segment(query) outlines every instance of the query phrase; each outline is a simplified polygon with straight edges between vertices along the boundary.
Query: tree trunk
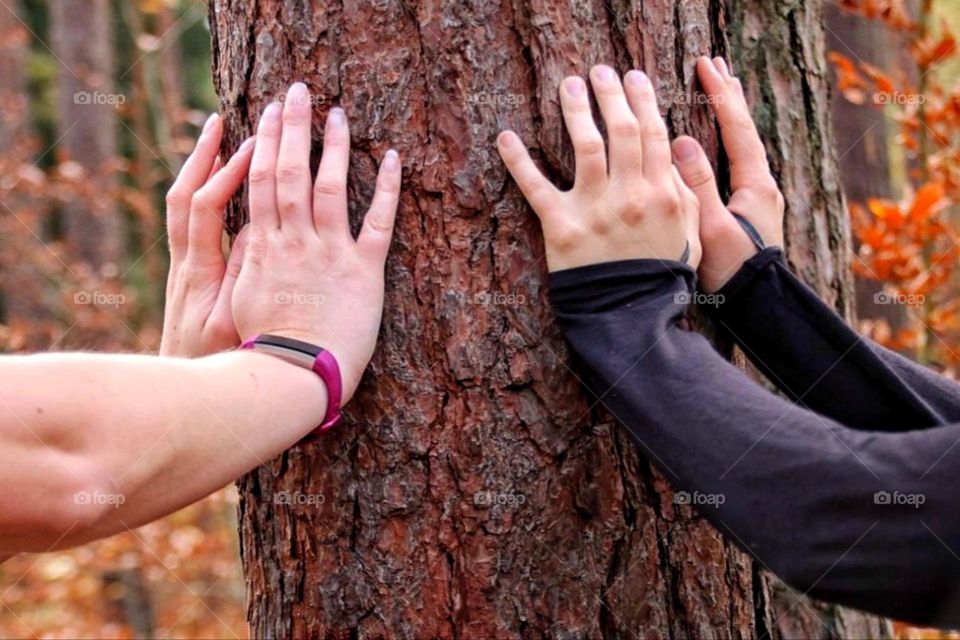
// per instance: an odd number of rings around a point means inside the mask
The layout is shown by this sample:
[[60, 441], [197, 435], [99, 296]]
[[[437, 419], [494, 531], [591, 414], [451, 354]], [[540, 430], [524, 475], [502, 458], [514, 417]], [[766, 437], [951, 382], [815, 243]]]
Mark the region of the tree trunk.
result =
[[[891, 196], [891, 184], [888, 151], [888, 129], [884, 110], [870, 105], [859, 105], [837, 96], [832, 105], [832, 122], [837, 126], [836, 143], [845, 194], [850, 201], [864, 203], [869, 198], [887, 198]], [[829, 4], [825, 6], [826, 41], [827, 47], [855, 60], [862, 60], [884, 69], [890, 68], [889, 61], [904, 53], [889, 50], [889, 33], [883, 23], [867, 19], [843, 10], [837, 5]], [[887, 321], [895, 330], [904, 327], [905, 314], [901, 305], [876, 304], [875, 296], [884, 289], [882, 282], [860, 278], [856, 282], [856, 307], [859, 317]]]
[[17, 2], [10, 2], [6, 7], [0, 7], [0, 87], [5, 88], [0, 95], [0, 149], [4, 149], [6, 154], [10, 155], [14, 145], [22, 144], [27, 122], [27, 99], [23, 71], [26, 60], [28, 33], [17, 13], [19, 9]]
[[[572, 153], [560, 119], [558, 81], [601, 61], [650, 73], [674, 133], [692, 133], [717, 152], [716, 124], [694, 90], [694, 57], [707, 52], [730, 57], [743, 76], [791, 207], [789, 257], [802, 275], [847, 314], [852, 308], [849, 237], [830, 133], [818, 3], [732, 0], [490, 3], [395, 2], [347, 3], [215, 0], [210, 4], [215, 79], [228, 129], [227, 151], [250, 133], [261, 110], [294, 80], [304, 80], [320, 98], [313, 144], [316, 151], [328, 107], [342, 104], [352, 124], [351, 213], [355, 225], [370, 199], [378, 159], [391, 146], [403, 157], [405, 188], [387, 278], [387, 299], [380, 345], [361, 390], [347, 409], [348, 421], [317, 445], [295, 448], [241, 480], [240, 534], [248, 585], [250, 630], [255, 637], [416, 638], [579, 637], [715, 637], [883, 635], [885, 627], [873, 618], [798, 601], [688, 507], [675, 507], [671, 488], [608, 415], [596, 410], [572, 369], [545, 298], [546, 269], [539, 227], [497, 157], [493, 139], [505, 126], [516, 129], [559, 183], [572, 180]], [[242, 202], [229, 212], [235, 225], [244, 219]]]
[[[58, 0], [50, 4], [54, 55], [58, 58], [57, 99], [58, 149], [61, 161], [73, 161], [92, 186], [91, 194], [108, 193], [114, 185], [112, 161], [118, 152], [117, 143], [118, 108], [125, 102], [125, 96], [115, 93], [113, 81], [113, 41], [108, 11], [108, 0]], [[123, 244], [121, 218], [114, 206], [114, 197], [92, 197], [83, 202], [71, 203], [63, 210], [63, 225], [66, 238], [74, 257], [98, 268], [117, 264], [121, 257]]]

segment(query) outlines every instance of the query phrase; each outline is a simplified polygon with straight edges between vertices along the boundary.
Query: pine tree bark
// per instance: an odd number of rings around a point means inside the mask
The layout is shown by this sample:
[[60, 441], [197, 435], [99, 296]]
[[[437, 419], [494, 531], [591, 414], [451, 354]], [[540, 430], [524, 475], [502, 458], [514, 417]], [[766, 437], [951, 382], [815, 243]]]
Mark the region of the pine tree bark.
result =
[[[688, 507], [675, 507], [669, 483], [583, 391], [552, 321], [545, 293], [545, 265], [538, 225], [498, 160], [493, 139], [502, 128], [512, 127], [531, 145], [545, 170], [559, 182], [571, 181], [573, 163], [556, 96], [559, 80], [601, 61], [650, 73], [673, 132], [693, 134], [717, 155], [717, 126], [695, 91], [694, 58], [707, 52], [730, 57], [743, 77], [788, 200], [789, 259], [805, 279], [847, 315], [853, 309], [848, 230], [831, 138], [819, 3], [736, 0], [447, 3], [436, 1], [349, 3], [213, 0], [210, 6], [215, 80], [229, 134], [226, 152], [253, 131], [258, 114], [294, 80], [304, 80], [318, 97], [313, 148], [319, 150], [322, 118], [334, 103], [346, 108], [353, 132], [350, 198], [354, 225], [370, 199], [378, 159], [393, 146], [403, 157], [405, 188], [387, 278], [387, 301], [379, 349], [344, 424], [317, 445], [296, 448], [241, 479], [240, 534], [249, 592], [249, 619], [254, 637], [418, 638], [882, 636], [887, 627], [875, 618], [798, 600]], [[245, 218], [242, 201], [229, 211], [235, 226]]]

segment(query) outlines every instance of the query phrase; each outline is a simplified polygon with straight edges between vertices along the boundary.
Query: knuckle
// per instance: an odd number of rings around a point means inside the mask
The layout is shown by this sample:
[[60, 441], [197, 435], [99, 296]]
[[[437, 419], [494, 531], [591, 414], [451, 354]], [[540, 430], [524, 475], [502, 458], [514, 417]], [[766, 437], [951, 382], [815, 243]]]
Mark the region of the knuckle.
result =
[[708, 185], [714, 178], [712, 170], [707, 166], [700, 165], [684, 174], [684, 180], [688, 187], [695, 190]]
[[249, 180], [251, 184], [262, 184], [272, 182], [274, 176], [271, 168], [266, 166], [259, 165], [251, 168], [249, 175]]
[[578, 100], [566, 105], [563, 110], [569, 114], [575, 115], [588, 114], [592, 117], [592, 110], [589, 101], [585, 100], [582, 101]]
[[190, 204], [192, 210], [196, 212], [200, 211], [204, 211], [210, 208], [209, 204], [209, 200], [204, 190], [202, 189], [192, 196]]
[[292, 105], [283, 110], [282, 119], [283, 124], [287, 126], [297, 126], [307, 124], [311, 118], [311, 113], [309, 109], [303, 105]]
[[775, 203], [776, 209], [778, 214], [783, 215], [786, 209], [786, 202], [784, 196], [778, 189], [775, 196]]
[[188, 205], [189, 201], [187, 194], [178, 188], [171, 188], [167, 193], [165, 199], [166, 205], [168, 209], [174, 209], [183, 208]]
[[605, 153], [605, 146], [601, 137], [580, 140], [575, 147], [576, 152], [588, 156], [599, 155]]
[[381, 192], [393, 196], [400, 194], [400, 181], [390, 179], [382, 177], [380, 177], [377, 182], [376, 189]]
[[323, 179], [317, 181], [314, 186], [314, 193], [318, 196], [340, 196], [344, 191], [342, 183], [336, 180]]
[[238, 260], [230, 260], [227, 264], [225, 273], [227, 277], [235, 279], [239, 276], [242, 266], [242, 262]]
[[654, 125], [647, 125], [643, 130], [643, 137], [649, 141], [659, 143], [669, 142], [669, 136], [665, 126], [663, 126], [659, 123]]
[[633, 119], [624, 119], [610, 124], [609, 130], [611, 135], [622, 138], [638, 138], [641, 134], [641, 129], [639, 123]]
[[589, 219], [588, 224], [590, 230], [597, 234], [607, 234], [611, 229], [611, 221], [609, 216], [602, 213], [595, 214]]
[[307, 171], [304, 165], [297, 163], [280, 163], [276, 169], [276, 180], [280, 183], [284, 183], [297, 182], [303, 179], [307, 175]]
[[245, 249], [244, 261], [259, 265], [264, 261], [267, 250], [267, 237], [263, 234], [252, 230]]
[[550, 233], [550, 242], [558, 251], [565, 252], [572, 250], [580, 243], [583, 234], [579, 228], [569, 224], [564, 224], [552, 229]]
[[773, 201], [778, 203], [782, 201], [783, 197], [777, 184], [772, 178], [761, 181], [755, 188], [757, 195], [763, 199]]
[[535, 179], [529, 179], [517, 184], [519, 185], [522, 193], [526, 194], [527, 198], [531, 203], [541, 201], [547, 194], [547, 187], [542, 181]]
[[646, 208], [639, 199], [631, 199], [621, 208], [619, 216], [621, 220], [629, 226], [633, 226], [639, 224], [644, 218], [646, 214]]
[[662, 191], [652, 196], [650, 205], [652, 209], [667, 215], [674, 215], [679, 214], [682, 210], [680, 198], [678, 194], [666, 191]]
[[387, 233], [391, 231], [391, 225], [387, 216], [376, 212], [369, 212], [365, 219], [365, 224], [374, 231], [380, 233]]
[[754, 123], [749, 113], [740, 111], [739, 110], [734, 119], [734, 126], [740, 129], [750, 131], [754, 130]]

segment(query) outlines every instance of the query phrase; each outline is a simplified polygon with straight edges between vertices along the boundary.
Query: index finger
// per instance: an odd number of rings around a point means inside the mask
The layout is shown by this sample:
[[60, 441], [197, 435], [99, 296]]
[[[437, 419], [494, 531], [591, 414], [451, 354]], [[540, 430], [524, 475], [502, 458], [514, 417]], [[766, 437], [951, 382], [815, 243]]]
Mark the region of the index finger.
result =
[[697, 60], [698, 75], [703, 86], [710, 97], [711, 106], [719, 122], [724, 145], [731, 164], [731, 186], [735, 191], [760, 178], [768, 178], [770, 171], [765, 149], [751, 115], [739, 80], [730, 75], [725, 64], [716, 64], [708, 58], [702, 57]]
[[512, 131], [504, 131], [498, 136], [497, 141], [498, 150], [508, 170], [522, 193], [538, 216], [543, 220], [555, 207], [554, 203], [558, 194], [556, 189], [540, 171], [534, 163], [529, 153], [516, 133]]

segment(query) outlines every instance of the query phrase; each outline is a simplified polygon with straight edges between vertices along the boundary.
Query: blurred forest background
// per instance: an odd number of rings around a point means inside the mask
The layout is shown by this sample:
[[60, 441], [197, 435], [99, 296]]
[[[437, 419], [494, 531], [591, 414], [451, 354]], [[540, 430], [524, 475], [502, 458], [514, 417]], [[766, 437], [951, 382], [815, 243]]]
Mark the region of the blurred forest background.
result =
[[[1, 0], [0, 11], [0, 348], [4, 353], [52, 349], [156, 352], [159, 345], [167, 258], [162, 201], [207, 115], [218, 104], [212, 87], [206, 2], [185, 0]], [[0, 566], [0, 637], [245, 637], [244, 592], [235, 525], [235, 490], [231, 488], [154, 524], [70, 552], [16, 557]]]
[[[162, 200], [207, 114], [217, 107], [211, 81], [207, 4], [201, 0], [0, 0], [0, 353], [18, 353], [49, 349], [156, 352], [159, 342], [167, 258]], [[828, 2], [826, 28], [837, 87], [833, 120], [858, 249], [859, 305], [863, 332], [953, 377], [960, 363], [960, 289], [956, 269], [960, 255], [960, 224], [955, 203], [960, 202], [960, 64], [953, 34], [960, 25], [958, 0], [838, 0]], [[161, 521], [69, 552], [15, 557], [0, 566], [0, 637], [247, 637], [243, 585], [236, 538], [236, 496], [232, 487]], [[900, 626], [901, 636], [939, 635]]]

